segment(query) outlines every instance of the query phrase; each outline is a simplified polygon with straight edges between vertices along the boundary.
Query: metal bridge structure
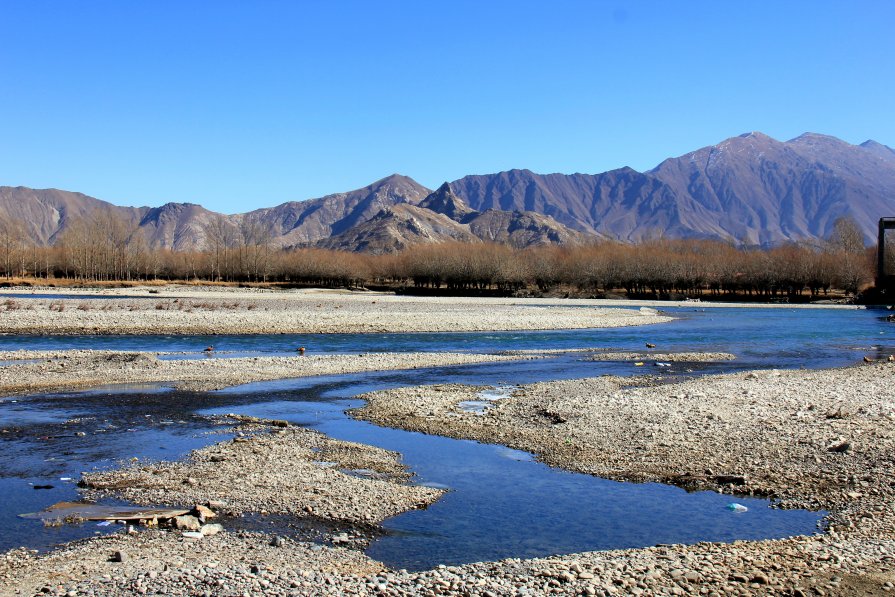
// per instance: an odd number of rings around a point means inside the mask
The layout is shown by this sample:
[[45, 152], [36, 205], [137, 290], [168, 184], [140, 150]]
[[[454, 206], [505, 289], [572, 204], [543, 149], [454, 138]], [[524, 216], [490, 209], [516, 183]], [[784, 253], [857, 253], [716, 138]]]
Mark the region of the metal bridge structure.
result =
[[895, 217], [884, 217], [879, 220], [878, 238], [877, 265], [876, 287], [879, 289], [895, 289]]

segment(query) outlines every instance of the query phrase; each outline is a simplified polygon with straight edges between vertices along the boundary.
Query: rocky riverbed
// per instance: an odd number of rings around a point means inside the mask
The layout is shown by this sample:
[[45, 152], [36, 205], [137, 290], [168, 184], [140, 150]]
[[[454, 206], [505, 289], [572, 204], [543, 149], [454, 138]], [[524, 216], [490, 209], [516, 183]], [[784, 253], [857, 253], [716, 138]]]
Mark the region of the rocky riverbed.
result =
[[[287, 423], [276, 421], [273, 430], [243, 433], [231, 440], [195, 451], [184, 461], [132, 465], [121, 469], [85, 474], [80, 482], [88, 499], [113, 496], [141, 505], [189, 506], [219, 501], [228, 514], [237, 516], [249, 513], [280, 514], [300, 517], [311, 516], [336, 521], [372, 524], [409, 509], [423, 507], [435, 501], [443, 491], [430, 488], [405, 485], [406, 473], [398, 463], [399, 455], [370, 446], [334, 440], [314, 431], [293, 427]], [[364, 471], [365, 479], [342, 471]]]
[[[895, 455], [895, 389], [892, 385], [895, 364], [883, 363], [858, 367], [817, 371], [758, 371], [671, 382], [649, 377], [637, 378], [608, 377], [524, 385], [480, 414], [466, 412], [459, 404], [475, 399], [484, 388], [453, 385], [404, 388], [363, 395], [369, 404], [353, 414], [376, 423], [405, 429], [503, 444], [532, 452], [551, 465], [619, 480], [668, 482], [690, 488], [772, 497], [783, 507], [804, 507], [829, 510], [829, 536], [795, 539], [790, 542], [751, 542], [725, 548], [698, 546], [675, 548], [671, 551], [702, 560], [708, 551], [735, 558], [747, 552], [753, 557], [779, 545], [790, 546], [781, 564], [787, 590], [807, 585], [785, 569], [803, 553], [817, 553], [841, 563], [843, 550], [868, 569], [852, 580], [849, 591], [832, 586], [833, 594], [857, 594], [862, 582], [877, 578], [876, 592], [895, 579], [889, 566], [895, 551], [895, 514], [892, 509], [895, 476], [890, 465]], [[728, 575], [749, 574], [732, 568]]]
[[[280, 595], [343, 594], [572, 595], [682, 595], [686, 594], [875, 595], [891, 591], [895, 580], [895, 537], [892, 511], [894, 390], [889, 386], [895, 366], [888, 363], [824, 371], [763, 371], [676, 381], [606, 377], [521, 386], [482, 415], [467, 413], [457, 405], [476, 396], [483, 388], [454, 385], [414, 387], [366, 394], [369, 404], [355, 415], [395, 427], [501, 443], [531, 451], [550, 464], [612, 478], [667, 481], [691, 487], [778, 497], [782, 506], [814, 506], [831, 510], [829, 531], [823, 535], [727, 544], [675, 545], [444, 567], [418, 573], [389, 570], [356, 551], [277, 538], [272, 534], [227, 531], [196, 541], [176, 532], [157, 530], [90, 539], [41, 556], [22, 550], [7, 553], [0, 563], [1, 595], [37, 593], [124, 595], [145, 594]], [[357, 483], [372, 483], [302, 459], [293, 463], [290, 454], [375, 469], [378, 462], [394, 487], [405, 489], [390, 454], [341, 445], [309, 432], [277, 427], [245, 441], [226, 442], [199, 451], [188, 462], [132, 467], [86, 478], [99, 491], [116, 491], [138, 501], [174, 500], [185, 505], [219, 495], [242, 511], [265, 507], [302, 514], [308, 504], [322, 516], [348, 521], [374, 520], [391, 509], [378, 510], [380, 498], [366, 501]], [[283, 472], [316, 467], [313, 485], [332, 489], [321, 508], [323, 496], [298, 489]], [[226, 479], [257, 482], [268, 501], [258, 501]], [[110, 561], [117, 550], [127, 554], [124, 562]], [[419, 505], [415, 495], [400, 505]], [[263, 466], [242, 466], [257, 457]]]
[[550, 465], [621, 480], [669, 482], [695, 488], [709, 488], [777, 498], [784, 507], [830, 508], [839, 511], [890, 496], [895, 478], [887, 463], [895, 456], [895, 387], [891, 387], [895, 364], [888, 363], [841, 369], [814, 371], [758, 371], [678, 381], [610, 376], [518, 386], [510, 397], [497, 401], [483, 414], [466, 413], [458, 404], [475, 399], [483, 388], [458, 385], [408, 387], [362, 395], [368, 404], [353, 415], [387, 426], [503, 444], [533, 452]]
[[251, 382], [359, 372], [418, 368], [536, 358], [532, 356], [465, 353], [372, 353], [345, 355], [307, 355], [291, 357], [256, 357], [179, 360], [162, 360], [154, 353], [81, 350], [52, 351], [17, 351], [0, 352], [0, 360], [14, 362], [0, 368], [0, 393], [6, 394], [129, 383], [174, 383], [178, 388], [207, 391]]
[[[0, 595], [142, 595], [146, 594], [243, 596], [248, 595], [465, 595], [482, 597], [528, 595], [878, 595], [891, 592], [895, 552], [890, 542], [823, 537], [726, 544], [705, 544], [585, 553], [562, 557], [479, 563], [456, 567], [442, 567], [418, 573], [388, 570], [356, 551], [274, 538], [263, 533], [222, 533], [196, 542], [165, 531], [150, 530], [130, 535], [124, 533], [78, 542], [41, 556], [22, 550], [8, 552], [0, 562]], [[111, 561], [116, 552], [126, 554], [122, 562]]]

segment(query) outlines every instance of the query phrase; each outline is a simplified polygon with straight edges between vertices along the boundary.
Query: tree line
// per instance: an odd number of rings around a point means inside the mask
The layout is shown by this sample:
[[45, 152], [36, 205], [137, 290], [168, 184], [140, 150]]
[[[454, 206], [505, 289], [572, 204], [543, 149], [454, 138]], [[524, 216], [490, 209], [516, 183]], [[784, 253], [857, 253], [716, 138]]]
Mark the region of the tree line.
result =
[[218, 282], [267, 282], [333, 287], [355, 287], [371, 285], [463, 293], [487, 291], [505, 293], [572, 291], [592, 296], [622, 290], [630, 296], [698, 296], [751, 295], [759, 297], [818, 295], [837, 289], [853, 295], [873, 280], [875, 248], [865, 248], [861, 231], [851, 219], [838, 220], [830, 237], [820, 245], [787, 244], [771, 248], [747, 248], [719, 241], [660, 239], [633, 244], [609, 241], [566, 247], [549, 246], [520, 249], [487, 243], [443, 243], [418, 245], [397, 254], [376, 255], [310, 248], [274, 249], [270, 232], [251, 220], [237, 227], [218, 219], [206, 225], [204, 251], [176, 251], [152, 247], [139, 226], [105, 212], [94, 217], [73, 221], [48, 247], [30, 242], [21, 225], [0, 218], [0, 267], [5, 278], [32, 277], [100, 281], [196, 280]]

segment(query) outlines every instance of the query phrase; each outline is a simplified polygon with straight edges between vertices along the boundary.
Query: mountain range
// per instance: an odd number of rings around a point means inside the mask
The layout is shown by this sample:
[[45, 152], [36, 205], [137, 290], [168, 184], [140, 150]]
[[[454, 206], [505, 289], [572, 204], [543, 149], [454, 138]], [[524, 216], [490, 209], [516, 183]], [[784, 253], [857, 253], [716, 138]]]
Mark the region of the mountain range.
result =
[[464, 177], [432, 191], [408, 177], [394, 174], [358, 190], [231, 215], [218, 214], [192, 203], [168, 203], [158, 207], [120, 207], [76, 192], [20, 187], [0, 187], [0, 217], [19, 223], [33, 243], [52, 244], [75, 220], [106, 212], [115, 214], [132, 226], [140, 226], [152, 247], [186, 250], [208, 247], [212, 235], [236, 237], [260, 233], [276, 247], [317, 247], [378, 253], [396, 251], [421, 243], [455, 241], [504, 243], [519, 247], [550, 244], [576, 244], [599, 238], [634, 242], [656, 237], [720, 239], [746, 245], [772, 245], [791, 241], [812, 243], [828, 237], [838, 217], [852, 216], [864, 233], [866, 242], [874, 242], [878, 218], [895, 215], [895, 150], [872, 140], [856, 146], [831, 136], [807, 133], [785, 143], [754, 131], [665, 161], [644, 173], [627, 167], [598, 174], [537, 174], [526, 169]]

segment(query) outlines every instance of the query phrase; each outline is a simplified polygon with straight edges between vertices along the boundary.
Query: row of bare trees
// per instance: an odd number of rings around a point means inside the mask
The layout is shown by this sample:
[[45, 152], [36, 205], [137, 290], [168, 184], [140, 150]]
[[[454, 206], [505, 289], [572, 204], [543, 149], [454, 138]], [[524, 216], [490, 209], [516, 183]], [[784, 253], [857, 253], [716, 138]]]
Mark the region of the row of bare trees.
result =
[[457, 292], [490, 290], [511, 293], [527, 289], [547, 292], [562, 288], [593, 294], [622, 290], [633, 296], [681, 294], [694, 296], [736, 294], [765, 296], [810, 294], [814, 296], [834, 288], [853, 294], [873, 278], [873, 250], [865, 248], [860, 230], [852, 220], [842, 219], [822, 247], [791, 244], [768, 249], [750, 249], [709, 240], [655, 240], [634, 245], [615, 242], [601, 242], [581, 246], [516, 249], [502, 245], [449, 243], [419, 245], [398, 254], [372, 255], [316, 249], [273, 249], [271, 233], [256, 221], [244, 220], [238, 227], [222, 218], [212, 220], [204, 229], [204, 251], [177, 251], [153, 248], [140, 227], [112, 214], [100, 213], [93, 218], [71, 222], [50, 247], [31, 243], [20, 225], [0, 218], [0, 267], [7, 278], [25, 276], [68, 278], [84, 280], [194, 280], [244, 282], [282, 282], [305, 285], [354, 287], [369, 284], [451, 290]]

